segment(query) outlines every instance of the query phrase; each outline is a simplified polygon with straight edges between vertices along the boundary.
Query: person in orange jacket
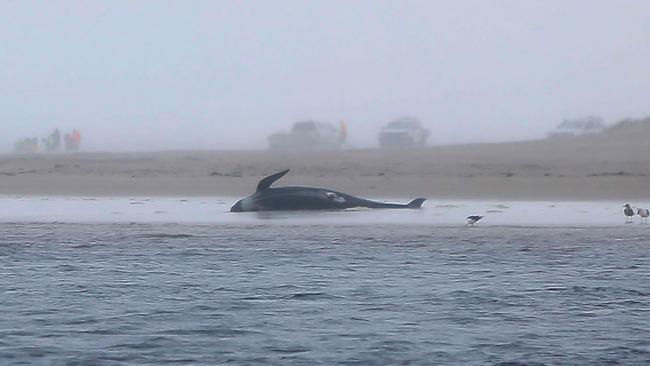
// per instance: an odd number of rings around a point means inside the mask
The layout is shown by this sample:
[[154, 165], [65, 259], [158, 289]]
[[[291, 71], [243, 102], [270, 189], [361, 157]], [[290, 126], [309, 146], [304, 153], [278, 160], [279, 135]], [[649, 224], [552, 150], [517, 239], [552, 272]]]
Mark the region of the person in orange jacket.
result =
[[78, 130], [74, 129], [73, 130], [71, 134], [66, 134], [65, 136], [65, 140], [66, 150], [69, 151], [78, 151], [80, 146], [81, 139], [81, 135]]
[[341, 143], [345, 143], [347, 139], [347, 134], [348, 134], [346, 122], [342, 120], [340, 122], [340, 141]]
[[80, 132], [76, 129], [73, 129], [71, 136], [72, 140], [72, 141], [76, 147], [76, 149], [79, 149], [81, 141], [81, 136]]

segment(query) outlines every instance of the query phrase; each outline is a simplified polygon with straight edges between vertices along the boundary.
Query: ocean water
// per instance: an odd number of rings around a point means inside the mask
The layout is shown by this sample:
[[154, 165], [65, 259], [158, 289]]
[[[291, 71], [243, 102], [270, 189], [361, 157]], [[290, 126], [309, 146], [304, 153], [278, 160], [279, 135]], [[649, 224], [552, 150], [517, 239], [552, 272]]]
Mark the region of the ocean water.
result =
[[[498, 203], [511, 223], [492, 212], [480, 226], [463, 227], [461, 217], [477, 207], [487, 211], [497, 203], [466, 203], [432, 206], [420, 211], [369, 211], [254, 215], [225, 213], [227, 203], [180, 200], [171, 202], [119, 200], [19, 199], [3, 199], [12, 210], [0, 214], [0, 365], [514, 365], [650, 365], [650, 225], [624, 223], [617, 207], [602, 203], [582, 204], [540, 203], [536, 206]], [[597, 222], [563, 224], [538, 216], [539, 225], [517, 222], [525, 212], [539, 212], [538, 207], [564, 212], [553, 219], [563, 221], [586, 207], [604, 214]], [[206, 213], [180, 221], [189, 206]], [[86, 205], [101, 206], [94, 215]], [[41, 210], [24, 214], [25, 207]]]

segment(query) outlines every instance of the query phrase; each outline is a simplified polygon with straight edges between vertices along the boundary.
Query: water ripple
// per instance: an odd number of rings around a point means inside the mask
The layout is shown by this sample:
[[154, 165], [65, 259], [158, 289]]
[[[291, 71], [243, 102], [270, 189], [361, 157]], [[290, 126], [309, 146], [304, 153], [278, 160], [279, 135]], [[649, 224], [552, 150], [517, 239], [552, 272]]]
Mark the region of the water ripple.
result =
[[497, 227], [471, 229], [389, 225], [367, 226], [312, 226], [252, 225], [229, 226], [149, 224], [13, 224], [0, 224], [0, 289], [3, 295], [0, 308], [0, 364], [96, 365], [218, 365], [372, 365], [535, 365], [650, 364], [650, 257], [645, 242], [636, 238], [648, 237], [642, 227], [596, 229]]

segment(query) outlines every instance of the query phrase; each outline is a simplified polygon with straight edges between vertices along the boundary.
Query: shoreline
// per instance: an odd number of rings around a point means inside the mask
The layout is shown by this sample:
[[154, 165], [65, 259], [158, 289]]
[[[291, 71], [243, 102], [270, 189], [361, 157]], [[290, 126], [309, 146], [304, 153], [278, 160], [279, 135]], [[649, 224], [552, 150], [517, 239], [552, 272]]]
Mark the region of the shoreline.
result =
[[[28, 197], [14, 198], [0, 197], [0, 203], [5, 209], [0, 214], [0, 224], [25, 223], [140, 223], [235, 225], [394, 225], [423, 225], [433, 227], [450, 227], [465, 228], [467, 215], [484, 215], [478, 226], [485, 228], [490, 227], [516, 226], [527, 227], [616, 227], [625, 225], [622, 209], [618, 202], [496, 201], [472, 201], [462, 200], [430, 202], [417, 210], [381, 209], [357, 209], [325, 211], [278, 211], [231, 213], [229, 208], [236, 200], [207, 198], [94, 198], [46, 197]], [[635, 224], [647, 227], [639, 218], [634, 217]]]
[[[375, 179], [329, 179], [327, 184], [320, 184], [312, 177], [295, 177], [300, 183], [291, 183], [286, 185], [299, 185], [319, 187], [342, 192], [364, 198], [405, 200], [423, 196], [429, 201], [441, 200], [534, 201], [601, 201], [650, 200], [650, 193], [646, 188], [646, 183], [634, 178], [548, 179], [533, 178], [529, 179], [491, 179], [431, 178], [394, 178], [387, 181]], [[24, 177], [11, 181], [5, 180], [0, 183], [0, 197], [56, 197], [89, 198], [181, 198], [185, 197], [222, 198], [240, 198], [253, 194], [259, 177], [249, 177], [238, 179], [186, 178], [164, 178], [144, 179], [60, 176], [56, 177], [39, 178], [36, 182], [30, 178]], [[593, 186], [585, 190], [586, 185]]]
[[567, 140], [555, 140], [428, 147], [424, 149], [382, 150], [378, 149], [294, 152], [257, 150], [241, 151], [175, 151], [124, 153], [78, 153], [74, 154], [0, 155], [0, 196], [131, 197], [243, 197], [253, 193], [260, 178], [290, 167], [291, 172], [277, 182], [276, 186], [294, 185], [320, 187], [368, 198], [410, 199], [423, 196], [430, 201], [441, 200], [578, 201], [650, 201], [650, 148], [650, 144], [632, 144], [627, 141], [574, 138]]

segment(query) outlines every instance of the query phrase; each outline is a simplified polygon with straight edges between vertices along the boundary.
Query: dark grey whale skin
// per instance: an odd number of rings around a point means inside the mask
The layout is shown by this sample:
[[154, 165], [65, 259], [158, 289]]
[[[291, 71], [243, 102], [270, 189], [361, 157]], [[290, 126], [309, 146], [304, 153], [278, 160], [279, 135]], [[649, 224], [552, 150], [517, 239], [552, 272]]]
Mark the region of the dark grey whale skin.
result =
[[232, 206], [231, 212], [278, 211], [303, 210], [340, 210], [359, 207], [368, 208], [416, 209], [421, 207], [426, 199], [418, 198], [407, 204], [385, 203], [359, 198], [343, 193], [322, 188], [293, 186], [270, 188], [272, 183], [286, 174], [288, 169], [265, 178], [260, 182], [256, 193], [239, 201]]

